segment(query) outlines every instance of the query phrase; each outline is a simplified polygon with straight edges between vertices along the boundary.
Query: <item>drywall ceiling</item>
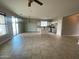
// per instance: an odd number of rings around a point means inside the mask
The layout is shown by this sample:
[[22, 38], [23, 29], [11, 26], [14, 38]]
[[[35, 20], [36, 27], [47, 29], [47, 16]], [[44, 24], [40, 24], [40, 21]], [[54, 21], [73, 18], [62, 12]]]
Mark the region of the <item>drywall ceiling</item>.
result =
[[0, 0], [0, 2], [4, 5], [9, 9], [15, 13], [21, 16], [27, 18], [25, 17], [36, 18], [46, 19], [50, 19], [54, 18], [52, 19], [65, 16], [73, 13], [74, 12], [78, 11], [79, 9], [79, 0], [39, 0], [45, 4], [42, 6], [38, 5], [37, 3], [33, 2], [31, 7], [28, 7], [28, 0]]

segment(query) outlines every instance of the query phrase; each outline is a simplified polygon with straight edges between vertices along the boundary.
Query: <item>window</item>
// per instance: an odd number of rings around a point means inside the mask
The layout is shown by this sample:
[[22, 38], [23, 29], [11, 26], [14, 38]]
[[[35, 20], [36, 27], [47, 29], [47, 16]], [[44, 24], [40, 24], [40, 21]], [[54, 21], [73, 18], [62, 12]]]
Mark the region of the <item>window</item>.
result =
[[6, 33], [6, 29], [5, 20], [3, 15], [0, 15], [0, 36], [3, 35], [7, 34]]
[[41, 21], [41, 25], [42, 27], [46, 27], [47, 25], [47, 21]]

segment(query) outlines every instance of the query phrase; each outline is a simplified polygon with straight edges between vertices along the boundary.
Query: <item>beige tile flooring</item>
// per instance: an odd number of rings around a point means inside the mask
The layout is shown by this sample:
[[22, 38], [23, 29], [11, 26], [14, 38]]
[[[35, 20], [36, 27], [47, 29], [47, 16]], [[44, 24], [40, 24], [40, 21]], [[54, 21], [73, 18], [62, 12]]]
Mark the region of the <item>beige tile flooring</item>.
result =
[[37, 34], [33, 33], [32, 34], [28, 33], [28, 35], [26, 32], [25, 34], [21, 34], [16, 36], [10, 41], [1, 46], [0, 47], [0, 59], [79, 59], [79, 39], [78, 41], [79, 37], [59, 37], [54, 35], [46, 34], [39, 34], [35, 33]]

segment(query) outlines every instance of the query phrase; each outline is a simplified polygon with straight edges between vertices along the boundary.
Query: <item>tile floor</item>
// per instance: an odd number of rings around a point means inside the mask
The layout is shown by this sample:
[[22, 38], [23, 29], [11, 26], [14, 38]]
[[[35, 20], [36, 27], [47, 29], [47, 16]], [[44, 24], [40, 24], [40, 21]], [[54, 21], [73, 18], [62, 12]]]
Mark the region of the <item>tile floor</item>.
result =
[[0, 47], [0, 59], [79, 59], [79, 37], [68, 37], [62, 36], [64, 37], [59, 37], [54, 35], [46, 34], [39, 34], [31, 33], [33, 34], [28, 33], [28, 35], [26, 32], [25, 34], [21, 34], [16, 36], [10, 41], [1, 46]]

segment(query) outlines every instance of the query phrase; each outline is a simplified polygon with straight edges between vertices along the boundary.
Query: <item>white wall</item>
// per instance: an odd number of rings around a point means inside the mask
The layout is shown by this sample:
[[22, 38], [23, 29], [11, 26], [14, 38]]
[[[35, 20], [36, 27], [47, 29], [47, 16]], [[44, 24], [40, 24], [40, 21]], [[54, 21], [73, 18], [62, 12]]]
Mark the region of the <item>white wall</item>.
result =
[[56, 34], [60, 36], [63, 34], [61, 34], [62, 32], [62, 18], [58, 20], [57, 23], [58, 23], [57, 26], [57, 33]]

